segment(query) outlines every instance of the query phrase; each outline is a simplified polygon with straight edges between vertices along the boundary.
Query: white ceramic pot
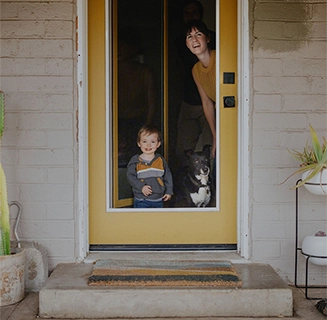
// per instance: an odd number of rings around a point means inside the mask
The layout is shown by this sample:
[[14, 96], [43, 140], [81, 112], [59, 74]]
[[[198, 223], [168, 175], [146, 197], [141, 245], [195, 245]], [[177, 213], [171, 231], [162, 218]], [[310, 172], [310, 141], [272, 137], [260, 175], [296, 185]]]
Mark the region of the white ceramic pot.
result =
[[[304, 187], [310, 192], [316, 195], [327, 195], [327, 169], [323, 169], [323, 170], [308, 181], [304, 184]], [[312, 171], [307, 171], [303, 173], [302, 178], [302, 182], [311, 172]]]
[[16, 303], [20, 301], [24, 298], [25, 284], [25, 252], [24, 248], [21, 252], [9, 255], [4, 256], [0, 256], [0, 266], [1, 264], [0, 273], [0, 306], [4, 306], [9, 305]]
[[304, 254], [318, 256], [322, 257], [326, 257], [325, 259], [317, 258], [310, 258], [309, 261], [310, 262], [314, 264], [323, 266], [327, 265], [327, 236], [322, 237], [310, 235], [305, 237], [302, 243], [302, 251]]

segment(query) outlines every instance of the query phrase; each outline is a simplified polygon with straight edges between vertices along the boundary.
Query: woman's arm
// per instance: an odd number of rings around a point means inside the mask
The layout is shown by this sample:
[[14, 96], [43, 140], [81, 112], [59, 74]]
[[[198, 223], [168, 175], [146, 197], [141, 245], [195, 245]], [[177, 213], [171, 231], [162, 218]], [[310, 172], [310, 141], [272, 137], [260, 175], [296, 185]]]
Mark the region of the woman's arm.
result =
[[198, 81], [195, 76], [193, 71], [192, 69], [193, 78], [197, 86], [201, 99], [204, 113], [210, 128], [213, 138], [212, 152], [212, 156], [215, 157], [216, 147], [216, 114], [215, 105], [214, 103], [209, 97], [205, 91], [202, 86]]

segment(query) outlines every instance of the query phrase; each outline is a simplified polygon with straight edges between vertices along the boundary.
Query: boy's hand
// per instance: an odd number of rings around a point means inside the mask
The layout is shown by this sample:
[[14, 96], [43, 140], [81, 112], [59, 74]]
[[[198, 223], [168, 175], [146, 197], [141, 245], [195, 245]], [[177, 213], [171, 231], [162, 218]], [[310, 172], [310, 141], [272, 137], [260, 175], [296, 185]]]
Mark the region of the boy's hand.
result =
[[171, 199], [172, 196], [168, 194], [166, 194], [162, 197], [163, 201], [167, 201]]
[[151, 186], [147, 185], [145, 185], [142, 189], [142, 193], [146, 196], [148, 196], [152, 194], [152, 190]]

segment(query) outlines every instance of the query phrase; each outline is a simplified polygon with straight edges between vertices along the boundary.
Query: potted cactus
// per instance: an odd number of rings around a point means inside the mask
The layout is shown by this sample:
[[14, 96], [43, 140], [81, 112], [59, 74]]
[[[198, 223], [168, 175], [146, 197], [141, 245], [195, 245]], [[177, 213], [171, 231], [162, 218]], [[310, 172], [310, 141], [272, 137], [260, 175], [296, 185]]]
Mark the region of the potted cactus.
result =
[[7, 197], [7, 191], [6, 180], [1, 161], [1, 142], [4, 129], [4, 94], [0, 90], [0, 236], [0, 263], [1, 267], [0, 272], [0, 306], [9, 305], [18, 302], [23, 299], [24, 295], [25, 255], [25, 251], [21, 250], [16, 252], [11, 252], [10, 243], [10, 230], [9, 207]]
[[10, 255], [10, 233], [9, 212], [9, 208], [7, 198], [7, 192], [5, 175], [2, 167], [1, 158], [1, 142], [4, 129], [4, 97], [2, 92], [0, 92], [0, 187], [1, 185], [0, 192], [0, 231], [1, 235], [0, 242], [1, 240], [0, 252], [0, 256], [6, 255]]

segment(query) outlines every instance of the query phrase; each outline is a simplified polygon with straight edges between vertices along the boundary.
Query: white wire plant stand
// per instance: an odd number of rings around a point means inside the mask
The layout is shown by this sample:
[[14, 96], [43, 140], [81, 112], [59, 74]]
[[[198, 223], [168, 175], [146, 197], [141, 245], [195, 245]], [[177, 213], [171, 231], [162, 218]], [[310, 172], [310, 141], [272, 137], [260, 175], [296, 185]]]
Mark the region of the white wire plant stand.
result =
[[[308, 293], [308, 289], [322, 289], [327, 288], [327, 286], [325, 285], [309, 285], [309, 280], [308, 282], [309, 274], [309, 265], [310, 259], [314, 258], [317, 259], [327, 259], [327, 255], [319, 256], [321, 255], [314, 255], [308, 254], [303, 252], [302, 247], [299, 246], [299, 188], [296, 188], [296, 226], [295, 253], [295, 276], [294, 283], [295, 287], [300, 288], [304, 288], [305, 290], [305, 295], [306, 299], [311, 300], [327, 299], [325, 298], [327, 297], [309, 297]], [[299, 285], [298, 282], [298, 257], [299, 253], [300, 253], [306, 257], [305, 266], [305, 284], [303, 285]], [[302, 180], [303, 179], [299, 179], [296, 184], [297, 186]]]

